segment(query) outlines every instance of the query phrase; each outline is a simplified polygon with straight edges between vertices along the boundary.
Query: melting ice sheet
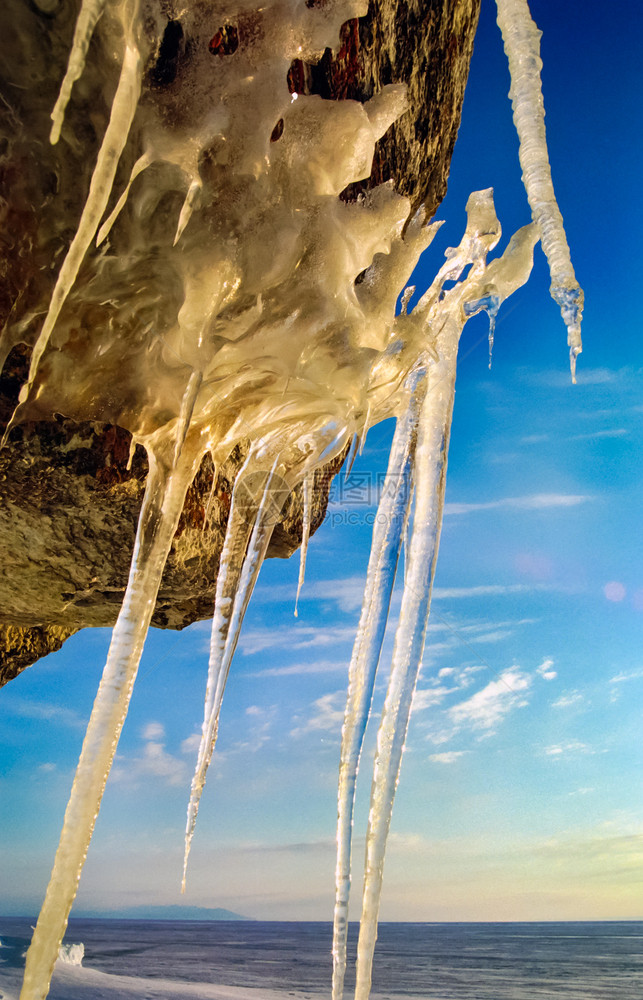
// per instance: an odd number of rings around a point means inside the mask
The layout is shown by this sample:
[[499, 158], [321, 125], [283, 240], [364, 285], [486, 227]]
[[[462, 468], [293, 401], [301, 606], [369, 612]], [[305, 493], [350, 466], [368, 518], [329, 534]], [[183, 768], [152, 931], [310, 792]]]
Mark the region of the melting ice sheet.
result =
[[[397, 427], [374, 536], [360, 624], [352, 657], [341, 753], [333, 979], [333, 1000], [342, 998], [351, 871], [351, 838], [355, 782], [402, 538], [409, 532], [405, 586], [374, 763], [355, 1000], [369, 996], [386, 843], [415, 684], [423, 651], [440, 531], [459, 337], [468, 316], [486, 310], [492, 322], [503, 300], [529, 277], [536, 239], [550, 240], [553, 284], [578, 306], [569, 321], [571, 354], [579, 353], [580, 302], [566, 265], [561, 224], [550, 225], [553, 195], [531, 181], [533, 154], [546, 159], [543, 130], [530, 141], [540, 81], [524, 70], [524, 54], [533, 55], [534, 35], [525, 29], [524, 0], [498, 0], [512, 73], [516, 119], [525, 156], [523, 167], [535, 222], [516, 233], [502, 256], [486, 261], [501, 236], [490, 189], [470, 196], [466, 232], [412, 312], [395, 315], [396, 299], [437, 229], [387, 184], [346, 205], [338, 196], [349, 183], [369, 176], [375, 141], [406, 108], [403, 86], [387, 86], [366, 104], [290, 95], [285, 77], [292, 58], [315, 59], [337, 42], [340, 23], [365, 12], [362, 0], [308, 6], [291, 0], [256, 7], [240, 0], [226, 8], [226, 25], [244, 24], [231, 58], [211, 58], [212, 9], [194, 1], [180, 16], [194, 48], [177, 87], [159, 91], [146, 85], [143, 70], [153, 59], [160, 42], [146, 30], [160, 19], [151, 0], [83, 0], [59, 101], [53, 112], [52, 141], [71, 141], [65, 115], [78, 80], [93, 70], [86, 58], [91, 39], [114, 67], [112, 110], [77, 231], [62, 264], [42, 327], [34, 339], [31, 368], [13, 422], [61, 411], [75, 418], [119, 422], [147, 449], [150, 469], [128, 584], [80, 758], [49, 886], [27, 958], [21, 1000], [44, 1000], [127, 709], [164, 565], [189, 484], [208, 451], [216, 469], [238, 445], [246, 457], [236, 482], [217, 584], [202, 738], [188, 807], [186, 865], [202, 790], [216, 741], [221, 701], [246, 609], [284, 499], [303, 483], [304, 517], [301, 587], [310, 520], [312, 474], [383, 418], [396, 416]], [[5, 347], [25, 332], [7, 328]], [[125, 155], [132, 165], [128, 177], [118, 165]]]

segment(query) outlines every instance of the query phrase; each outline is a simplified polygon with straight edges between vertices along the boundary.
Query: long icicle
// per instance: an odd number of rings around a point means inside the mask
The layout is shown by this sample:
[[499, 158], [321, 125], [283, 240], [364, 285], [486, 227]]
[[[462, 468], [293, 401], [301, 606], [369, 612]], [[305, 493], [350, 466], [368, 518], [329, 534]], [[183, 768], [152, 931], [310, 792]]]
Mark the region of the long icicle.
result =
[[378, 734], [366, 843], [365, 873], [357, 959], [355, 1000], [368, 1000], [371, 984], [373, 954], [376, 941], [385, 849], [413, 697], [423, 654], [439, 540], [444, 499], [448, 445], [453, 407], [458, 340], [461, 327], [456, 318], [448, 317], [438, 337], [438, 362], [429, 367], [427, 390], [420, 415], [415, 461], [416, 490], [412, 532], [408, 552], [408, 564], [399, 621], [396, 633], [389, 683]]
[[187, 868], [202, 793], [218, 734], [219, 717], [225, 685], [247, 607], [270, 541], [277, 513], [271, 492], [277, 460], [268, 476], [253, 522], [248, 523], [248, 511], [238, 497], [244, 488], [244, 476], [252, 458], [251, 452], [236, 479], [217, 579], [214, 616], [212, 626], [209, 665], [201, 739], [195, 772], [192, 780], [186, 825], [182, 893], [186, 890]]
[[54, 966], [65, 930], [126, 713], [167, 556], [183, 505], [186, 489], [194, 476], [201, 451], [186, 447], [175, 467], [158, 459], [151, 453], [149, 470], [126, 593], [112, 636], [107, 660], [88, 726], [65, 816], [64, 823], [49, 884], [27, 956], [24, 979], [20, 1000], [45, 1000]]
[[419, 410], [423, 394], [421, 380], [424, 374], [413, 374], [409, 402], [405, 414], [397, 420], [386, 476], [374, 525], [363, 603], [349, 670], [349, 681], [342, 735], [338, 789], [337, 855], [335, 882], [335, 899], [332, 952], [333, 956], [332, 1000], [342, 1000], [346, 965], [348, 918], [351, 876], [352, 833], [356, 782], [363, 742], [372, 700], [376, 672], [381, 653], [402, 540], [407, 522], [411, 494], [410, 481]]
[[305, 475], [302, 483], [303, 501], [303, 514], [302, 537], [300, 552], [300, 562], [295, 604], [294, 617], [298, 617], [298, 603], [305, 577], [308, 546], [310, 536], [314, 479], [314, 472], [310, 472]]
[[33, 349], [27, 385], [21, 390], [21, 401], [33, 383], [40, 360], [47, 346], [57, 319], [74, 283], [86, 253], [94, 237], [110, 196], [119, 159], [126, 143], [137, 106], [140, 93], [142, 73], [142, 60], [138, 49], [132, 41], [127, 38], [118, 86], [113, 101], [109, 120], [91, 179], [89, 191], [77, 230], [60, 270], [44, 323]]
[[71, 96], [73, 85], [83, 73], [89, 45], [97, 23], [101, 16], [106, 4], [106, 0], [83, 0], [76, 24], [72, 46], [66, 71], [55, 106], [51, 114], [52, 124], [50, 135], [50, 141], [53, 145], [58, 142], [68, 103]]
[[110, 214], [98, 231], [96, 238], [96, 246], [99, 246], [106, 239], [127, 201], [131, 187], [137, 177], [147, 169], [153, 161], [153, 157], [151, 153], [147, 152], [140, 156], [133, 167], [127, 184]]
[[548, 260], [551, 277], [551, 295], [559, 306], [567, 328], [572, 379], [575, 383], [576, 357], [582, 352], [581, 323], [584, 296], [575, 276], [561, 214], [555, 197], [547, 148], [544, 107], [541, 84], [540, 32], [531, 17], [527, 0], [496, 0], [498, 25], [501, 31], [511, 77], [510, 95], [514, 120], [520, 143], [519, 154], [524, 184], [534, 220], [539, 227], [543, 249]]

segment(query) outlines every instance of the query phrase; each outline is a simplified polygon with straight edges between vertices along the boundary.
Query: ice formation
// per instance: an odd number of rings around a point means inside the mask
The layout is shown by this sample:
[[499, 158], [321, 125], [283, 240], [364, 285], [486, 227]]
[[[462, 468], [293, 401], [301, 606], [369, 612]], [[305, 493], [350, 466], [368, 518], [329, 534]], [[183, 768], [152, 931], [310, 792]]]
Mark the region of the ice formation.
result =
[[61, 944], [58, 955], [58, 962], [65, 965], [77, 966], [81, 966], [84, 956], [84, 943], [70, 944]]
[[545, 129], [545, 116], [540, 77], [542, 66], [540, 55], [540, 32], [531, 17], [527, 0], [497, 0], [498, 26], [501, 30], [511, 76], [510, 96], [512, 101], [515, 125], [520, 141], [519, 151], [523, 180], [534, 220], [538, 226], [543, 249], [548, 259], [551, 277], [551, 295], [560, 307], [563, 319], [568, 329], [568, 340], [572, 378], [575, 383], [576, 359], [582, 348], [580, 327], [583, 307], [583, 293], [576, 279], [564, 230], [562, 217], [555, 198], [547, 149]]
[[365, 12], [362, 0], [334, 0], [321, 6], [290, 0], [269, 0], [260, 9], [244, 0], [225, 8], [226, 24], [244, 24], [243, 45], [230, 28], [234, 58], [212, 57], [212, 6], [193, 0], [181, 14], [197, 44], [179, 91], [161, 107], [152, 88], [141, 95], [142, 68], [152, 57], [143, 24], [154, 16], [145, 0], [83, 0], [65, 78], [53, 114], [52, 141], [67, 141], [65, 110], [82, 75], [93, 32], [114, 72], [115, 96], [81, 219], [58, 276], [48, 313], [35, 341], [31, 367], [13, 422], [58, 410], [78, 419], [107, 419], [128, 428], [147, 452], [150, 468], [127, 589], [83, 746], [47, 893], [28, 955], [21, 1000], [42, 1000], [46, 996], [131, 694], [161, 575], [189, 484], [207, 451], [216, 467], [239, 445], [246, 457], [235, 484], [217, 585], [201, 743], [189, 801], [185, 856], [186, 864], [206, 773], [215, 745], [222, 697], [246, 609], [285, 496], [303, 483], [304, 523], [299, 589], [302, 585], [310, 525], [312, 473], [353, 444], [353, 454], [372, 423], [394, 415], [397, 426], [374, 534], [362, 612], [351, 663], [339, 778], [333, 998], [341, 1000], [344, 979], [355, 781], [402, 541], [409, 531], [403, 596], [373, 772], [355, 1000], [368, 998], [386, 842], [415, 685], [422, 656], [439, 540], [459, 335], [468, 317], [484, 310], [492, 322], [502, 301], [528, 278], [538, 235], [548, 242], [555, 294], [562, 303], [575, 357], [581, 300], [568, 269], [564, 234], [542, 175], [544, 132], [531, 126], [541, 91], [532, 71], [534, 36], [522, 30], [526, 5], [516, 0], [498, 0], [510, 60], [524, 172], [535, 221], [514, 235], [502, 257], [486, 263], [501, 234], [490, 189], [470, 196], [465, 237], [410, 313], [408, 288], [396, 317], [397, 297], [437, 229], [386, 183], [352, 205], [337, 197], [348, 183], [369, 176], [375, 141], [405, 109], [404, 87], [391, 84], [365, 104], [289, 94], [286, 77], [293, 56], [313, 61], [337, 41], [341, 23]]

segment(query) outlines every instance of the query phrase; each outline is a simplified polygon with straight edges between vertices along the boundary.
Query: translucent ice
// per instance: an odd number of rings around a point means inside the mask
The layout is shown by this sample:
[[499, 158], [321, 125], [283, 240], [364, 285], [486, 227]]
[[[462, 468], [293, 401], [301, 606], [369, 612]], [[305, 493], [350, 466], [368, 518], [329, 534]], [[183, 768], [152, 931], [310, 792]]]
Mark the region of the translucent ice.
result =
[[546, 140], [544, 106], [541, 85], [540, 32], [531, 17], [527, 0], [496, 0], [498, 24], [501, 30], [511, 76], [510, 96], [512, 101], [515, 125], [520, 141], [519, 153], [523, 179], [533, 217], [539, 228], [542, 245], [550, 266], [552, 296], [559, 306], [568, 331], [568, 340], [572, 378], [575, 383], [576, 358], [583, 348], [580, 331], [584, 296], [575, 276], [561, 215], [554, 192]]
[[123, 725], [167, 555], [183, 505], [187, 488], [195, 473], [201, 455], [198, 446], [191, 442], [183, 448], [177, 465], [167, 461], [167, 449], [149, 447], [150, 467], [127, 588], [120, 614], [114, 628], [107, 661], [85, 736], [50, 880], [27, 956], [21, 1000], [44, 1000], [62, 940], [120, 734]]

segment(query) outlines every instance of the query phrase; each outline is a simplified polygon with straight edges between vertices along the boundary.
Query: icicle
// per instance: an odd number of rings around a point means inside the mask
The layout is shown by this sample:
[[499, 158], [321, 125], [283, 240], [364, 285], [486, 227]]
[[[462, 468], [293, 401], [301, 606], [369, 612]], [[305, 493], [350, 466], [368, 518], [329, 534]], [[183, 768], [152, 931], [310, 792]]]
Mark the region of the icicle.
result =
[[294, 616], [298, 618], [298, 602], [301, 590], [304, 582], [308, 545], [310, 535], [314, 478], [314, 471], [304, 476], [302, 487], [303, 493], [303, 515], [302, 538], [300, 552], [300, 562], [299, 573], [294, 612]]
[[353, 434], [349, 451], [343, 472], [345, 479], [351, 473], [354, 462], [359, 450], [360, 442], [358, 434]]
[[491, 370], [492, 366], [496, 319], [497, 315], [497, 308], [495, 312], [488, 311], [489, 321], [488, 344], [489, 353], [488, 366], [489, 370]]
[[71, 51], [68, 61], [66, 74], [63, 80], [57, 101], [51, 114], [52, 124], [50, 135], [50, 144], [56, 144], [59, 139], [67, 105], [69, 101], [74, 83], [78, 80], [84, 69], [88, 48], [96, 25], [102, 14], [107, 0], [83, 0], [75, 28]]
[[491, 370], [494, 343], [495, 329], [497, 316], [502, 300], [497, 294], [490, 293], [472, 303], [465, 303], [464, 308], [465, 315], [469, 318], [482, 310], [487, 313], [489, 321], [489, 331], [488, 335], [489, 351], [489, 357], [488, 366]]
[[201, 179], [196, 179], [191, 182], [183, 205], [180, 214], [176, 232], [173, 243], [175, 246], [179, 241], [182, 234], [189, 221], [202, 187]]
[[145, 152], [136, 162], [133, 167], [127, 184], [116, 205], [107, 219], [100, 228], [96, 237], [96, 246], [99, 246], [106, 238], [127, 201], [131, 187], [134, 181], [153, 161], [151, 154]]
[[195, 772], [192, 781], [186, 826], [182, 892], [186, 889], [187, 867], [202, 792], [218, 734], [219, 716], [225, 685], [247, 607], [270, 541], [277, 511], [271, 491], [277, 464], [276, 460], [268, 476], [252, 523], [248, 522], [248, 510], [240, 499], [245, 489], [244, 476], [250, 465], [252, 452], [238, 475], [234, 487], [228, 524], [218, 570], [214, 615], [212, 624], [210, 654], [202, 733]]
[[48, 888], [28, 953], [20, 1000], [45, 1000], [54, 965], [64, 933], [118, 741], [126, 713], [167, 556], [183, 505], [185, 494], [197, 468], [201, 453], [186, 447], [176, 467], [170, 467], [150, 452], [150, 467], [126, 593], [112, 636], [108, 657], [87, 730], [65, 816], [64, 823]]
[[368, 432], [370, 428], [371, 414], [371, 404], [369, 400], [362, 430], [360, 435], [359, 454], [361, 457], [365, 445]]
[[130, 440], [128, 458], [126, 467], [127, 471], [131, 471], [133, 461], [136, 449], [139, 442], [135, 435], [132, 435]]
[[389, 684], [377, 740], [366, 847], [365, 877], [358, 949], [355, 1000], [367, 1000], [370, 992], [372, 961], [376, 937], [385, 848], [413, 696], [423, 653], [438, 547], [444, 496], [447, 454], [453, 404], [458, 341], [460, 327], [455, 318], [448, 317], [438, 338], [439, 362], [429, 367], [427, 391], [421, 409], [415, 458], [416, 499], [408, 557], [408, 567], [394, 649]]
[[209, 521], [215, 494], [218, 474], [217, 464], [216, 463], [211, 455], [213, 463], [213, 472], [212, 483], [205, 509], [204, 516], [204, 527]]
[[367, 721], [371, 706], [375, 676], [381, 652], [399, 556], [401, 540], [406, 526], [411, 495], [410, 476], [419, 409], [422, 398], [423, 372], [413, 374], [409, 390], [409, 403], [404, 416], [398, 419], [390, 453], [387, 472], [374, 525], [363, 603], [349, 670], [349, 682], [343, 728], [338, 789], [337, 857], [335, 879], [336, 889], [333, 934], [333, 1000], [342, 1000], [346, 964], [346, 950], [351, 873], [352, 831], [356, 780]]
[[[409, 522], [409, 517], [407, 517], [404, 524], [404, 528], [402, 536], [402, 542], [401, 553], [403, 561], [403, 581], [406, 585], [408, 566], [408, 560]], [[414, 469], [412, 464], [409, 475], [409, 483], [408, 488], [411, 498], [414, 494], [415, 489], [414, 474]]]
[[416, 286], [412, 285], [405, 288], [401, 298], [401, 303], [400, 312], [402, 315], [406, 315], [408, 311], [408, 306], [413, 295], [415, 291]]
[[499, 25], [508, 59], [511, 78], [510, 96], [512, 101], [514, 121], [520, 142], [519, 152], [524, 184], [534, 220], [539, 227], [543, 248], [548, 260], [551, 277], [551, 294], [559, 306], [568, 331], [572, 377], [575, 383], [576, 357], [583, 351], [580, 331], [584, 297], [576, 279], [565, 234], [562, 217], [555, 198], [547, 147], [540, 73], [542, 66], [540, 55], [540, 32], [531, 18], [527, 0], [496, 0]]
[[174, 453], [174, 461], [177, 461], [190, 425], [196, 401], [202, 382], [202, 373], [198, 371], [192, 371], [185, 391], [182, 398], [179, 418], [177, 422]]
[[48, 312], [32, 353], [28, 383], [21, 391], [21, 401], [25, 398], [28, 390], [34, 380], [39, 361], [46, 347], [61, 309], [74, 283], [83, 260], [95, 234], [101, 217], [105, 210], [112, 187], [118, 162], [127, 139], [138, 101], [141, 83], [141, 58], [138, 50], [131, 42], [126, 42], [124, 58], [117, 90], [113, 102], [109, 121], [91, 180], [89, 192], [77, 230], [61, 268], [52, 296]]

